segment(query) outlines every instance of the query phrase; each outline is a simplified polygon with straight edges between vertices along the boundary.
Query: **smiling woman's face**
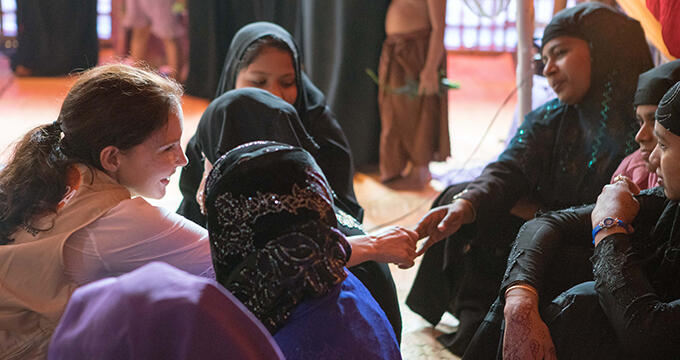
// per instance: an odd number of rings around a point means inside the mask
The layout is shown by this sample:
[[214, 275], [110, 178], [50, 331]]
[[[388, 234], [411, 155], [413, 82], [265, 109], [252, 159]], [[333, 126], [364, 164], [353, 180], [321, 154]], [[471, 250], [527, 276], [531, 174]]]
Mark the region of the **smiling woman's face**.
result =
[[542, 56], [544, 64], [544, 68], [543, 73], [547, 79], [551, 87], [563, 103], [570, 104], [576, 104], [580, 102], [589, 90], [591, 83], [591, 63], [589, 46], [587, 42], [579, 38], [567, 36], [560, 36], [549, 41], [543, 48]]
[[171, 175], [175, 172], [176, 168], [187, 164], [187, 159], [181, 147], [180, 142], [183, 129], [183, 120], [181, 107], [177, 104], [169, 112], [167, 125], [152, 133], [150, 137], [143, 142], [125, 151], [120, 151], [118, 168], [113, 176], [120, 184], [124, 186], [134, 195], [139, 195], [156, 199], [162, 198], [165, 194]]
[[292, 57], [289, 52], [269, 46], [264, 46], [255, 60], [246, 67], [241, 70], [237, 76], [236, 81], [235, 88], [254, 87], [265, 90], [281, 98], [290, 104], [293, 105], [297, 99], [297, 90], [295, 69]]

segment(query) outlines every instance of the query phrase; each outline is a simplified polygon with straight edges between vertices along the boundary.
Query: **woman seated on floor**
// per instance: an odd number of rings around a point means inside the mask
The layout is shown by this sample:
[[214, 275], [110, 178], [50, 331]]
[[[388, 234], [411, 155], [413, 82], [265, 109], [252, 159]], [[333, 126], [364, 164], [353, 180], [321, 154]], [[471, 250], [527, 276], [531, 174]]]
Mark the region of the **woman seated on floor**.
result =
[[170, 360], [201, 359], [205, 360], [238, 359], [284, 359], [270, 334], [245, 306], [214, 280], [191, 275], [159, 261], [118, 277], [102, 279], [79, 288], [75, 291], [51, 340], [48, 355], [48, 359], [81, 360], [159, 359]]
[[213, 262], [218, 281], [247, 306], [272, 334], [287, 359], [401, 359], [399, 348], [393, 331], [383, 312], [367, 290], [345, 267], [353, 249], [336, 227], [337, 221], [334, 210], [332, 192], [321, 170], [307, 151], [282, 143], [258, 141], [239, 146], [217, 160], [206, 182], [205, 203]]
[[[680, 355], [680, 295], [678, 242], [680, 179], [680, 82], [672, 86], [662, 99], [656, 112], [654, 130], [658, 143], [650, 155], [650, 163], [657, 166], [660, 186], [640, 192], [635, 183], [624, 177], [605, 187], [594, 205], [549, 213], [526, 223], [513, 248], [501, 291], [503, 302], [496, 301], [476, 334], [466, 354], [469, 359], [485, 359], [506, 358], [539, 359], [543, 358], [606, 359], [672, 359]], [[562, 291], [575, 284], [592, 278], [596, 281], [582, 283], [557, 296]], [[578, 248], [589, 248], [579, 255]]]
[[[256, 22], [243, 27], [234, 36], [226, 56], [215, 98], [230, 90], [248, 87], [254, 87], [266, 90], [282, 99], [294, 107], [306, 132], [311, 136], [318, 146], [315, 150], [308, 149], [327, 177], [336, 196], [336, 206], [348, 213], [361, 222], [363, 218], [363, 210], [359, 205], [354, 194], [353, 179], [354, 170], [351, 152], [346, 137], [334, 115], [328, 107], [323, 93], [312, 83], [302, 69], [301, 56], [292, 36], [283, 28], [275, 24], [267, 22]], [[205, 218], [200, 212], [195, 199], [196, 192], [203, 172], [203, 158], [196, 143], [197, 139], [194, 135], [188, 143], [186, 153], [190, 163], [181, 171], [180, 188], [184, 197], [177, 212], [200, 224], [205, 224]]]
[[653, 132], [655, 120], [654, 116], [659, 103], [663, 96], [674, 83], [680, 80], [680, 60], [675, 60], [652, 69], [640, 75], [633, 103], [638, 124], [640, 127], [635, 137], [635, 141], [639, 144], [639, 149], [625, 158], [614, 173], [612, 177], [612, 184], [619, 175], [628, 177], [642, 190], [657, 186], [658, 177], [655, 172], [655, 168], [649, 161], [649, 157], [657, 142]]
[[44, 357], [50, 336], [60, 318], [70, 296], [77, 286], [100, 278], [122, 274], [155, 260], [166, 262], [192, 274], [213, 275], [206, 230], [176, 214], [150, 205], [141, 196], [160, 199], [165, 193], [168, 179], [177, 168], [187, 163], [180, 145], [182, 130], [181, 85], [155, 74], [133, 67], [115, 64], [98, 67], [82, 73], [66, 96], [57, 120], [29, 131], [18, 143], [9, 162], [0, 173], [0, 319], [0, 359]]
[[406, 303], [431, 323], [436, 324], [445, 311], [452, 312], [460, 321], [458, 332], [443, 340], [452, 352], [461, 355], [496, 297], [512, 242], [524, 221], [533, 217], [537, 210], [548, 211], [593, 202], [623, 158], [635, 150], [634, 134], [637, 129], [631, 104], [639, 75], [653, 66], [641, 25], [615, 9], [597, 2], [587, 2], [559, 12], [546, 27], [542, 41], [542, 54], [545, 64], [543, 72], [558, 97], [528, 114], [510, 144], [496, 161], [486, 166], [481, 175], [469, 183], [450, 186], [435, 202], [433, 209], [423, 217], [417, 229], [421, 237], [429, 236], [423, 250], [450, 235], [425, 253]]
[[[204, 158], [204, 170], [203, 179], [207, 177], [212, 165], [219, 157], [237, 146], [248, 142], [260, 140], [272, 140], [295, 146], [300, 146], [312, 154], [318, 147], [316, 142], [307, 134], [293, 106], [268, 92], [257, 88], [246, 88], [229, 91], [214, 100], [205, 111], [197, 127], [194, 144]], [[400, 227], [392, 227], [376, 234], [366, 235], [363, 231], [360, 223], [333, 203], [340, 231], [347, 236], [352, 249], [352, 255], [348, 262], [351, 272], [360, 279], [373, 295], [387, 315], [399, 340], [401, 329], [401, 320], [395, 286], [386, 263], [396, 263], [403, 267], [412, 267], [415, 254], [415, 241], [417, 236], [414, 231]], [[200, 204], [203, 194], [204, 179], [199, 185], [194, 201]]]
[[[519, 317], [518, 310], [522, 304], [526, 316], [532, 320], [530, 327], [535, 335], [544, 324], [539, 315], [539, 308], [543, 309], [561, 292], [579, 283], [592, 280], [592, 268], [589, 259], [593, 251], [589, 233], [591, 207], [570, 211], [562, 211], [560, 215], [549, 213], [527, 223], [513, 246], [505, 276], [501, 285], [501, 297], [497, 299], [476, 335], [476, 351], [483, 347], [495, 349], [499, 340], [500, 324], [503, 319], [503, 307], [507, 311], [505, 336], [511, 338], [517, 337], [515, 319]], [[653, 132], [654, 124], [654, 115], [663, 96], [680, 78], [680, 60], [676, 60], [650, 70], [640, 75], [634, 101], [640, 130], [635, 137], [641, 148], [625, 159], [620, 166], [613, 183], [626, 176], [641, 189], [645, 189], [659, 180], [655, 170], [657, 164], [649, 163], [649, 156], [657, 143]], [[535, 302], [534, 293], [539, 295], [540, 303]], [[521, 285], [510, 290], [511, 285]], [[507, 302], [505, 295], [509, 296], [511, 301]], [[581, 230], [581, 236], [576, 236]]]

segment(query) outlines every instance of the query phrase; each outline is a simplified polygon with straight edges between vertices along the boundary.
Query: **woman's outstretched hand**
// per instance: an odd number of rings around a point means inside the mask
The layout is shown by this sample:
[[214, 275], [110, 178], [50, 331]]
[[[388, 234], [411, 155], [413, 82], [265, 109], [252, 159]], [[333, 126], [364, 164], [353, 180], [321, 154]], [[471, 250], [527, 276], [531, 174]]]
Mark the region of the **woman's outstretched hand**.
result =
[[418, 233], [412, 230], [399, 226], [392, 226], [380, 230], [371, 234], [352, 236], [347, 238], [352, 248], [352, 255], [347, 265], [352, 266], [367, 261], [372, 260], [377, 262], [397, 264], [401, 268], [408, 268], [414, 265], [415, 251], [418, 238]]
[[474, 221], [474, 211], [471, 203], [463, 199], [459, 199], [448, 205], [438, 207], [431, 210], [422, 218], [415, 229], [420, 239], [428, 237], [417, 252], [416, 256], [423, 254], [427, 249], [442, 239], [451, 235], [459, 230], [462, 225]]
[[503, 359], [514, 360], [537, 359], [555, 360], [557, 359], [554, 345], [548, 329], [546, 325], [542, 320], [539, 314], [538, 307], [538, 297], [533, 293], [525, 289], [517, 288], [519, 289], [512, 289], [505, 295], [506, 302], [504, 310], [505, 322], [505, 327], [503, 339]]

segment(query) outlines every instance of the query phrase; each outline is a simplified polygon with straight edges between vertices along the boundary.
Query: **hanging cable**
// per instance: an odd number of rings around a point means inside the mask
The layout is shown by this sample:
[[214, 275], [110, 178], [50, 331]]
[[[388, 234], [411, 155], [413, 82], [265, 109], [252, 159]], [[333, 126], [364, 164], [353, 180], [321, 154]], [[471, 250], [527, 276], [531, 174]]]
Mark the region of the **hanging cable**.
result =
[[[465, 168], [469, 162], [474, 156], [479, 149], [496, 121], [502, 110], [512, 98], [520, 87], [533, 75], [529, 75], [513, 88], [498, 108], [487, 127], [482, 136], [473, 150], [463, 163], [460, 169], [455, 173], [454, 178], [461, 174], [461, 173], [467, 169]], [[397, 217], [376, 225], [366, 230], [367, 234], [371, 232], [395, 223], [413, 214], [423, 206], [433, 201], [440, 194], [436, 194], [427, 198], [410, 210], [403, 214]]]

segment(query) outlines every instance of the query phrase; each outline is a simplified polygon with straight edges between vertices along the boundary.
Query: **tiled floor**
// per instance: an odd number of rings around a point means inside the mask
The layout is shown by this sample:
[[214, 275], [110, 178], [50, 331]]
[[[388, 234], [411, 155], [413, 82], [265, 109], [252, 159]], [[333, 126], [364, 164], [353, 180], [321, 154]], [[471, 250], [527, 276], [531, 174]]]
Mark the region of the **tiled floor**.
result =
[[[509, 54], [495, 55], [451, 54], [447, 57], [449, 78], [461, 82], [461, 89], [449, 93], [450, 126], [452, 139], [452, 157], [445, 163], [432, 163], [431, 169], [435, 175], [454, 172], [460, 178], [473, 176], [479, 167], [494, 157], [501, 151], [512, 118], [515, 100], [511, 100], [502, 110], [476, 153], [472, 151], [480, 141], [494, 114], [514, 86], [514, 68]], [[0, 56], [0, 151], [0, 161], [5, 159], [11, 144], [32, 127], [53, 121], [59, 112], [60, 104], [73, 81], [73, 78], [14, 78], [9, 70], [6, 58]], [[394, 191], [382, 185], [377, 179], [377, 173], [356, 173], [355, 187], [359, 201], [366, 210], [365, 229], [372, 230], [391, 223], [412, 227], [428, 209], [432, 201], [445, 185], [434, 180], [427, 189], [419, 191]], [[404, 305], [403, 301], [409, 290], [418, 265], [410, 269], [404, 270], [392, 268], [402, 306], [402, 314], [404, 322], [402, 352], [405, 359], [457, 359], [435, 341], [436, 334], [453, 331], [454, 327], [441, 324], [435, 329]], [[208, 102], [202, 99], [186, 96], [183, 100], [185, 122], [183, 139], [185, 144], [193, 133], [200, 117]], [[154, 203], [171, 208], [176, 208], [180, 198], [176, 175], [172, 180], [165, 198]], [[446, 323], [454, 326], [457, 322], [451, 317]]]

